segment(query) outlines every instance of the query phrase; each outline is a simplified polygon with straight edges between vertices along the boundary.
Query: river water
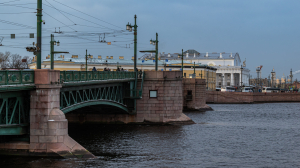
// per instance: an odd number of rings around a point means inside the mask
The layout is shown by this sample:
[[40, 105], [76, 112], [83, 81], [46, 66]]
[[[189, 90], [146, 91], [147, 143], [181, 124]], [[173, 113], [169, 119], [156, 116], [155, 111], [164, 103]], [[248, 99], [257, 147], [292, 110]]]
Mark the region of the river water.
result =
[[0, 163], [1, 167], [20, 167], [24, 168], [51, 167], [139, 167], [244, 167], [300, 167], [300, 103], [274, 103], [270, 104], [213, 104], [209, 105], [215, 110], [201, 113], [197, 112], [185, 112], [197, 124], [187, 125], [164, 126], [144, 125], [69, 125], [69, 132], [70, 136], [95, 155], [98, 158], [91, 160], [67, 159], [26, 158], [22, 157], [6, 158], [0, 159]]

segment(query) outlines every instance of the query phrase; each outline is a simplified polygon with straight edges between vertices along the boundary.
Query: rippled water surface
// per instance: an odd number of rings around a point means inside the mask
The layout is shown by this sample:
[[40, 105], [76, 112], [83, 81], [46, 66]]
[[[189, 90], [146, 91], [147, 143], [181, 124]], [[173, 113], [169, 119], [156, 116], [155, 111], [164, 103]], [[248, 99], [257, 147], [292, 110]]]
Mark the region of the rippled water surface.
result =
[[215, 110], [202, 113], [196, 112], [185, 112], [197, 124], [189, 125], [174, 126], [132, 125], [70, 125], [69, 132], [70, 136], [95, 155], [98, 159], [89, 160], [52, 159], [38, 158], [25, 158], [19, 157], [0, 159], [0, 163], [1, 167], [21, 167], [25, 168], [30, 167], [300, 167], [300, 103], [275, 103], [271, 104], [235, 104], [225, 105], [217, 104], [209, 105]]

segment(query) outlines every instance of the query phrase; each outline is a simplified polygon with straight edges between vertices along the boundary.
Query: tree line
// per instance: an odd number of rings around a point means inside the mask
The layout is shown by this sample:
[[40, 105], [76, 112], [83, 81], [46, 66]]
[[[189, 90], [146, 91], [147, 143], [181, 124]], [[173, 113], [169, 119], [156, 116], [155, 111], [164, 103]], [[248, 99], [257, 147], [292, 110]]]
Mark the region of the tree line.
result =
[[23, 56], [23, 57], [18, 54], [12, 54], [8, 51], [7, 51], [4, 53], [0, 52], [0, 68], [3, 69], [29, 69], [28, 64], [30, 64], [32, 60], [29, 56]]

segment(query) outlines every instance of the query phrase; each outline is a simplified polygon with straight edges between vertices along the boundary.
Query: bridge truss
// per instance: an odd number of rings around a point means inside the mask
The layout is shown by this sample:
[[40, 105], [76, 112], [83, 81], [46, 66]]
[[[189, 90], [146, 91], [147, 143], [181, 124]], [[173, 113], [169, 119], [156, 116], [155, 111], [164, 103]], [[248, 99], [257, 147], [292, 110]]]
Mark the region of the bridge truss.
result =
[[21, 91], [17, 92], [13, 92], [1, 93], [0, 96], [0, 135], [19, 135], [26, 134], [27, 132], [27, 128], [26, 128], [29, 124], [29, 118], [30, 104], [29, 99], [28, 92], [24, 91]]
[[117, 108], [122, 110], [127, 113], [130, 113], [130, 110], [128, 109], [126, 101], [124, 101], [124, 97], [125, 91], [124, 87], [122, 83], [113, 83], [111, 84], [97, 85], [87, 86], [71, 87], [63, 88], [61, 89], [60, 98], [60, 109], [65, 113], [67, 113], [80, 108], [88, 106], [97, 105], [106, 105], [113, 106]]

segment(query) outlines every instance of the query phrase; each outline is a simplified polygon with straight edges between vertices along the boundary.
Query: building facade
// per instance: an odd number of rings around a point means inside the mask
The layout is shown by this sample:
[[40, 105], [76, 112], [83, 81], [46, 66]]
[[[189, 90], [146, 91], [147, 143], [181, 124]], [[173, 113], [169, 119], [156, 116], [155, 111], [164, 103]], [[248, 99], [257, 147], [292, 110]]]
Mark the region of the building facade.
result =
[[[224, 53], [226, 52], [219, 53], [215, 52], [211, 53], [205, 52], [207, 53], [200, 53], [195, 50], [186, 50], [183, 55], [183, 59], [180, 53], [175, 53], [171, 54], [171, 53], [166, 54], [163, 52], [158, 54], [159, 60], [180, 60], [182, 59], [192, 64], [207, 65], [213, 67], [217, 69], [216, 74], [216, 87], [237, 86], [235, 87], [244, 86], [248, 86], [249, 82], [250, 70], [246, 66], [246, 60], [242, 63], [240, 57], [238, 53]], [[139, 60], [151, 60], [155, 58], [155, 55], [151, 53], [152, 54], [146, 54], [142, 56]]]

